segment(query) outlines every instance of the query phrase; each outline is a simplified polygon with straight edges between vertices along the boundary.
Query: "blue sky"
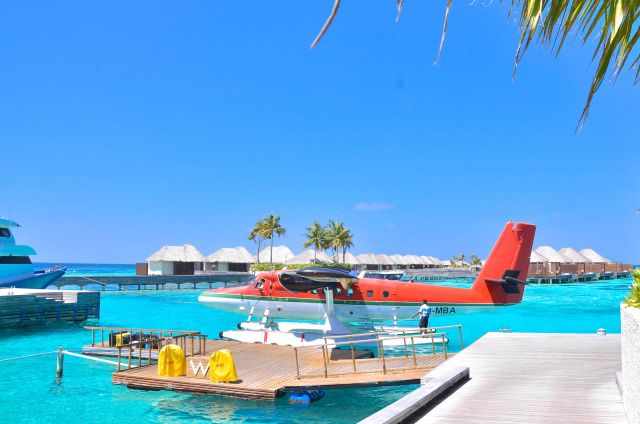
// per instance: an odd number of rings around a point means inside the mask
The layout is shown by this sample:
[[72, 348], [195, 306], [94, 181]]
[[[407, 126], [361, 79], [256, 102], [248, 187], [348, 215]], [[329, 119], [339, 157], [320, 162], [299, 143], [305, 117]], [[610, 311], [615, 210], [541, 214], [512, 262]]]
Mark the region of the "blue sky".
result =
[[17, 239], [36, 246], [39, 261], [136, 262], [164, 244], [193, 243], [206, 254], [222, 246], [251, 245], [245, 238], [254, 221], [269, 213], [279, 213], [289, 233], [280, 241], [300, 251], [305, 227], [313, 220], [341, 219], [355, 232], [355, 252], [415, 253], [447, 257], [462, 252], [485, 256], [506, 219], [523, 220], [538, 224], [537, 244], [594, 248], [612, 259], [638, 262], [640, 224], [637, 167], [639, 125], [629, 117], [637, 115], [639, 92], [625, 73], [615, 84], [607, 81], [596, 98], [587, 125], [578, 136], [574, 131], [592, 74], [591, 50], [572, 39], [558, 59], [545, 47], [531, 47], [514, 82], [510, 76], [518, 28], [501, 2], [454, 2], [445, 50], [440, 63], [434, 66], [445, 2], [407, 2], [400, 24], [395, 25], [394, 1], [345, 2], [330, 32], [315, 51], [308, 47], [329, 11], [332, 1], [216, 2], [204, 1], [21, 2], [5, 5], [0, 16], [0, 197], [0, 213], [23, 223]]

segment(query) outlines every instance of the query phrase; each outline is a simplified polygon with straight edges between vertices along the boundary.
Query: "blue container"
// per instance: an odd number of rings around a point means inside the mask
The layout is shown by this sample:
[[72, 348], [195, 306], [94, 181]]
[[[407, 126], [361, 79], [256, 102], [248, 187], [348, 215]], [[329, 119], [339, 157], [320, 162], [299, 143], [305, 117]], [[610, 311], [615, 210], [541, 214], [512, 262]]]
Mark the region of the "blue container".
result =
[[304, 390], [306, 391], [294, 392], [290, 393], [289, 398], [289, 403], [293, 404], [297, 404], [308, 405], [313, 402], [319, 400], [325, 396], [325, 392], [321, 390]]

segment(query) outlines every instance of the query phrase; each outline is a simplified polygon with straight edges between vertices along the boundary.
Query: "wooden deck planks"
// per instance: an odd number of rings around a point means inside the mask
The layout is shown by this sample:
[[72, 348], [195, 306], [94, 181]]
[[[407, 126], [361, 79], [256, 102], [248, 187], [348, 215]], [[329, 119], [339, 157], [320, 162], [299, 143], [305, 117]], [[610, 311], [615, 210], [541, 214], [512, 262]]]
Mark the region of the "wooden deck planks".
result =
[[622, 403], [615, 381], [615, 373], [620, 367], [620, 339], [618, 335], [523, 333], [489, 333], [437, 369], [463, 366], [471, 368], [471, 379], [439, 404], [417, 422], [424, 424], [429, 423], [493, 423], [497, 424], [524, 423], [565, 424], [626, 423]]
[[252, 344], [219, 340], [208, 340], [206, 344], [206, 355], [196, 356], [192, 360], [206, 364], [211, 353], [219, 349], [228, 349], [232, 352], [241, 383], [231, 384], [214, 384], [205, 378], [192, 376], [193, 372], [188, 365], [187, 377], [158, 377], [156, 365], [122, 371], [114, 373], [112, 380], [115, 384], [124, 384], [132, 387], [150, 389], [164, 389], [211, 393], [247, 398], [273, 399], [283, 390], [310, 387], [337, 387], [407, 383], [418, 383], [425, 372], [441, 363], [445, 358], [441, 355], [417, 356], [418, 368], [413, 368], [413, 357], [391, 357], [386, 359], [387, 372], [383, 374], [380, 358], [357, 360], [357, 373], [353, 373], [351, 358], [331, 361], [329, 368], [329, 377], [325, 379], [321, 349], [303, 349], [299, 351], [302, 378], [298, 379], [296, 373], [295, 353], [293, 347], [272, 345]]

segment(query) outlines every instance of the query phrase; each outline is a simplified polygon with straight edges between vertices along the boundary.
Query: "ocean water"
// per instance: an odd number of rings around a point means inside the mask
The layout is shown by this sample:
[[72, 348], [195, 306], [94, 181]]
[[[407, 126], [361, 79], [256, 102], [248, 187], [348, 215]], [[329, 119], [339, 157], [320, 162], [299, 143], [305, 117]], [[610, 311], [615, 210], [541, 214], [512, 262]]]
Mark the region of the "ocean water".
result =
[[[59, 346], [78, 352], [82, 345], [90, 343], [91, 333], [74, 326], [57, 326], [52, 328], [0, 331], [0, 363], [4, 372], [0, 384], [3, 399], [0, 403], [0, 416], [5, 422], [36, 423], [59, 421], [68, 424], [95, 422], [109, 423], [136, 422], [214, 422], [249, 423], [253, 422], [298, 423], [352, 423], [372, 413], [414, 389], [414, 385], [337, 390], [328, 390], [325, 398], [309, 406], [289, 405], [285, 396], [275, 401], [248, 401], [209, 395], [196, 395], [163, 391], [147, 391], [133, 390], [111, 384], [112, 366], [70, 357], [65, 357], [65, 373], [60, 385], [55, 382], [55, 356], [51, 354], [18, 360], [4, 360], [15, 356], [54, 351]], [[465, 343], [470, 343], [486, 332], [507, 329], [514, 331], [575, 332], [594, 333], [599, 327], [613, 333], [620, 332], [619, 304], [628, 291], [630, 280], [613, 280], [601, 282], [565, 285], [533, 285], [526, 288], [524, 301], [519, 305], [463, 315], [433, 316], [431, 325], [463, 324]], [[212, 310], [196, 302], [200, 289], [168, 292], [103, 292], [100, 324], [201, 330], [212, 337], [222, 330], [234, 327], [243, 316]], [[469, 281], [444, 282], [445, 285], [468, 286]], [[130, 272], [131, 266], [124, 266], [114, 272]], [[90, 265], [92, 269], [106, 269], [113, 266]], [[455, 351], [457, 340], [455, 333], [450, 335]], [[74, 272], [88, 272], [83, 264]]]

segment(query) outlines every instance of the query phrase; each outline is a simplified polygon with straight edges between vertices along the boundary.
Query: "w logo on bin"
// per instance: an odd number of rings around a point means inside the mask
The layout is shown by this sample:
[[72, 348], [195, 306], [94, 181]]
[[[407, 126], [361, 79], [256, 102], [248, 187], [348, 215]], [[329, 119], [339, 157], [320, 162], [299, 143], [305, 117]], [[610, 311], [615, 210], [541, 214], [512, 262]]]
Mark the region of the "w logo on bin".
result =
[[193, 360], [189, 360], [189, 365], [193, 373], [194, 377], [197, 377], [201, 372], [203, 377], [206, 377], [206, 375], [209, 369], [209, 365], [207, 363], [206, 368], [201, 361], [196, 362], [195, 364]]

